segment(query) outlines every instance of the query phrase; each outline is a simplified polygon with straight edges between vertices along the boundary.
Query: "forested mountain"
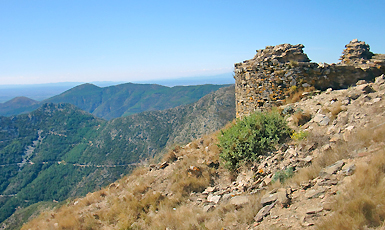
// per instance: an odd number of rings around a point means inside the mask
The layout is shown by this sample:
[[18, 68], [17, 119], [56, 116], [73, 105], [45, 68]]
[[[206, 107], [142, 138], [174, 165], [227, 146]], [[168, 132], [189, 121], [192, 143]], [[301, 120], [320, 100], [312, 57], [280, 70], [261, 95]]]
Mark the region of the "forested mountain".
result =
[[[17, 207], [25, 207], [40, 201], [64, 200], [69, 197], [80, 196], [110, 183], [130, 172], [135, 164], [160, 152], [174, 143], [185, 143], [196, 137], [216, 130], [235, 118], [234, 86], [224, 88], [205, 96], [195, 103], [161, 111], [149, 111], [107, 121], [98, 118], [70, 104], [58, 103], [46, 103], [36, 110], [30, 113], [9, 117], [0, 117], [0, 221], [4, 220], [12, 214]], [[93, 87], [86, 85], [82, 87]]]
[[12, 100], [8, 102], [0, 104], [0, 115], [5, 116], [9, 116], [32, 111], [45, 103], [70, 103], [98, 117], [109, 120], [117, 117], [126, 116], [145, 111], [161, 110], [170, 108], [195, 102], [205, 95], [227, 85], [211, 85], [181, 86], [169, 87], [153, 84], [139, 84], [128, 83], [105, 87], [101, 87], [91, 84], [83, 84], [75, 87], [63, 93], [45, 100], [39, 103], [20, 103], [20, 100]]

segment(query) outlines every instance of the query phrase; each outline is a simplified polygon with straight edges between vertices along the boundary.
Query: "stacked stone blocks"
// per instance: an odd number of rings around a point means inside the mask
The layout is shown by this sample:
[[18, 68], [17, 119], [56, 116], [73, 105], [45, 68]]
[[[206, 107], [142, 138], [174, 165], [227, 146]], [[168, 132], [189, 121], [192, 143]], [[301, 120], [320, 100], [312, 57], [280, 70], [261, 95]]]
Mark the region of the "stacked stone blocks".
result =
[[249, 114], [256, 110], [260, 110], [282, 104], [293, 89], [297, 89], [311, 87], [321, 90], [329, 88], [338, 89], [348, 87], [355, 84], [359, 80], [372, 80], [376, 77], [385, 72], [385, 58], [381, 55], [375, 55], [370, 52], [368, 45], [355, 39], [348, 44], [345, 49], [341, 58], [342, 62], [335, 64], [318, 63], [311, 62], [307, 55], [303, 53], [303, 44], [294, 45], [288, 44], [283, 44], [275, 46], [268, 46], [264, 49], [258, 50], [254, 58], [240, 63], [236, 63], [234, 71], [237, 113], [237, 117], [241, 117]]

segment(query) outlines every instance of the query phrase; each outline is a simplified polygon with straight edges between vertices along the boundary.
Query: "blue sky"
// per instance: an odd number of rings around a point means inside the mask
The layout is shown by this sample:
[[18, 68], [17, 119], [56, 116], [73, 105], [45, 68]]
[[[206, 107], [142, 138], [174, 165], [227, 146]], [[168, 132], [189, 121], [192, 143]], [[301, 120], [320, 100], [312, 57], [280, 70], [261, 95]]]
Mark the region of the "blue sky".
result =
[[106, 1], [36, 0], [32, 1], [0, 0], [0, 84], [27, 84], [57, 82], [138, 81], [198, 76], [207, 76], [232, 72], [234, 63], [253, 58], [256, 50], [269, 45], [275, 45], [283, 43], [304, 44], [306, 53], [313, 62], [337, 62], [346, 43], [355, 38], [367, 42], [374, 53], [385, 53], [385, 13], [385, 1], [232, 1], [223, 0], [219, 1], [126, 1], [114, 0]]

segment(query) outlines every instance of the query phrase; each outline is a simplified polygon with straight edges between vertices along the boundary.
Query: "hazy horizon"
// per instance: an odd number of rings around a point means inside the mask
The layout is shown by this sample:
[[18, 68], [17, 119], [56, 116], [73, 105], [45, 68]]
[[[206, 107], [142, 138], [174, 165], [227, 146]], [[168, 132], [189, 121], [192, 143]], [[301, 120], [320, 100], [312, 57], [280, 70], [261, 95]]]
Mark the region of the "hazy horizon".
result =
[[97, 82], [62, 82], [54, 83], [32, 84], [4, 85], [0, 85], [0, 103], [3, 103], [13, 99], [13, 98], [18, 97], [24, 96], [37, 101], [41, 101], [43, 100], [62, 93], [72, 88], [82, 84], [89, 83], [93, 84], [99, 87], [107, 87], [116, 85], [121, 84], [129, 83], [142, 84], [157, 84], [169, 87], [180, 86], [194, 85], [213, 84], [234, 84], [234, 80], [231, 73], [227, 73], [225, 74], [210, 76], [184, 77], [186, 78], [158, 79], [146, 81], [130, 82], [99, 81]]

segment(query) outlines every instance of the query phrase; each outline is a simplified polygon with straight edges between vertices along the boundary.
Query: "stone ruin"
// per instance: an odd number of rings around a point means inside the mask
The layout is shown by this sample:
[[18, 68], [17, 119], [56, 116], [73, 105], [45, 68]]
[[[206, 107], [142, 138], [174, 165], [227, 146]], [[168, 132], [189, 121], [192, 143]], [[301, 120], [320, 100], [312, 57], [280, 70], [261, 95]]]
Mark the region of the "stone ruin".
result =
[[376, 77], [385, 72], [385, 55], [371, 53], [369, 45], [354, 38], [350, 43], [346, 45], [339, 63], [335, 64], [317, 63], [311, 62], [307, 55], [303, 51], [304, 45], [300, 44], [296, 45], [287, 44], [283, 44], [275, 46], [268, 46], [264, 49], [258, 50], [253, 59], [247, 60], [240, 63], [236, 63], [234, 70], [237, 118], [249, 114], [254, 111], [283, 104], [291, 91], [300, 89], [305, 90], [309, 87], [314, 87], [315, 89], [322, 90], [329, 88], [337, 89], [346, 88], [353, 85], [359, 80], [371, 81]]

